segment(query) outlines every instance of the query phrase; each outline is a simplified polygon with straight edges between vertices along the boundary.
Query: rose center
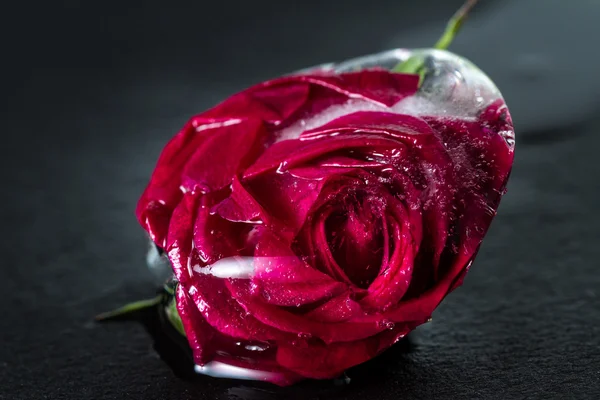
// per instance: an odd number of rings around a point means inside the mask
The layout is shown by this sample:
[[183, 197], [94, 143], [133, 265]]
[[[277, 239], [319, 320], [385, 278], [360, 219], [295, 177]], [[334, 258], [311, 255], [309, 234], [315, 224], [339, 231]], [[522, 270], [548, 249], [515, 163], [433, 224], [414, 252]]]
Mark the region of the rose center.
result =
[[325, 223], [328, 244], [332, 255], [336, 262], [354, 284], [362, 288], [367, 288], [378, 275], [382, 265], [384, 240], [382, 219], [380, 214], [376, 213], [372, 204], [367, 200], [350, 205], [343, 210], [332, 213], [327, 219]]

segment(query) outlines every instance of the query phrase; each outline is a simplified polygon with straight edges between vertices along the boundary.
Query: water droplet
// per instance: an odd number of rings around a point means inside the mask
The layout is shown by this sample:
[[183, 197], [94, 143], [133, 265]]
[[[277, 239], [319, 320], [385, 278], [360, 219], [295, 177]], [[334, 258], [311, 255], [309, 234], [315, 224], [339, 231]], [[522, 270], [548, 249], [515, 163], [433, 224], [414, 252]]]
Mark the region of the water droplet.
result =
[[394, 341], [394, 343], [396, 343], [403, 339], [405, 336], [405, 334], [402, 334], [398, 336]]
[[252, 344], [250, 345], [246, 345], [245, 348], [246, 349], [250, 351], [257, 351], [261, 352], [266, 350], [270, 347], [268, 345], [264, 344]]
[[504, 139], [509, 146], [512, 147], [515, 145], [515, 136], [514, 131], [510, 130], [503, 130], [498, 132], [499, 135], [504, 138]]
[[251, 282], [249, 286], [249, 292], [253, 295], [257, 295], [259, 292], [259, 284], [258, 286], [255, 282]]
[[385, 319], [378, 322], [378, 327], [391, 330], [392, 329], [395, 327], [395, 324], [392, 322], [388, 320]]
[[334, 384], [337, 386], [342, 386], [347, 385], [351, 382], [351, 378], [344, 374], [343, 376], [338, 378], [334, 380]]
[[304, 339], [308, 339], [312, 337], [312, 334], [308, 333], [301, 332], [296, 335], [300, 338]]
[[305, 340], [294, 340], [290, 342], [291, 345], [298, 348], [308, 348], [309, 346], [308, 342]]

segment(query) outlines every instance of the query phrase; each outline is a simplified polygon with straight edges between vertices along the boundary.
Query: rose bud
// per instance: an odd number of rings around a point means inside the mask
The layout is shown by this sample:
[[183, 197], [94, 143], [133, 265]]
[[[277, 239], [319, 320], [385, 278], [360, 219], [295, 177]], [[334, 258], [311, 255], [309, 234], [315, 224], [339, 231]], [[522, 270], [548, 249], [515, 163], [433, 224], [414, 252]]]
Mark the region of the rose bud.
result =
[[513, 161], [514, 135], [510, 114], [500, 94], [490, 79], [470, 62], [444, 50], [396, 50], [308, 70], [255, 85], [192, 118], [165, 147], [137, 208], [137, 217], [155, 245], [168, 256], [176, 284], [167, 315], [189, 342], [199, 374], [263, 380], [284, 386], [305, 378], [325, 379], [338, 377], [347, 369], [375, 357], [428, 319], [446, 295], [460, 285], [475, 257], [503, 196]]

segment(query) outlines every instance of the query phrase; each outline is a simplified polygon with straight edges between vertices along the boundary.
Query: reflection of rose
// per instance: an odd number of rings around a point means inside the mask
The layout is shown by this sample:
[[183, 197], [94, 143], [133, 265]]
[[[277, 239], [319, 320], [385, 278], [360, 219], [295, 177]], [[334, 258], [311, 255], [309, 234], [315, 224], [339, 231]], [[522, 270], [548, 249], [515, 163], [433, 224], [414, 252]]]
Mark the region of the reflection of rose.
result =
[[[228, 365], [246, 368], [266, 380], [285, 385], [302, 378], [330, 378], [379, 354], [428, 318], [443, 298], [460, 284], [494, 216], [512, 165], [513, 149], [498, 132], [513, 130], [509, 114], [501, 100], [485, 108], [478, 118], [461, 120], [400, 114], [390, 107], [417, 91], [418, 76], [376, 70], [336, 75], [301, 75], [282, 78], [254, 86], [191, 120], [165, 148], [150, 182], [139, 203], [136, 215], [155, 243], [166, 250], [179, 283], [176, 294], [177, 306], [197, 365]], [[337, 114], [327, 119], [327, 110], [337, 109]], [[353, 102], [359, 102], [361, 111], [352, 108]]]

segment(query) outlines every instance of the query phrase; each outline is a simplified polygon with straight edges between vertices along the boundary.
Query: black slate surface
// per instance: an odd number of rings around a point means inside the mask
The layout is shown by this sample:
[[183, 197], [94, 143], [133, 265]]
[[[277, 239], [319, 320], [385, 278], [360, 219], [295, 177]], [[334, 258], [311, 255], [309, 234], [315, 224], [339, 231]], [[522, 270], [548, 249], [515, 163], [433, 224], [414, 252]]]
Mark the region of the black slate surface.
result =
[[479, 256], [462, 288], [454, 292], [434, 314], [433, 320], [380, 358], [347, 372], [352, 383], [339, 387], [330, 382], [306, 383], [286, 389], [244, 382], [203, 378], [191, 381], [178, 377], [157, 354], [147, 328], [136, 322], [96, 325], [91, 318], [97, 313], [152, 294], [155, 284], [144, 264], [145, 238], [132, 213], [162, 147], [189, 117], [250, 84], [306, 66], [370, 53], [394, 46], [423, 47], [432, 43], [448, 17], [463, 1], [279, 1], [110, 2], [16, 2], [3, 5], [0, 27], [2, 46], [2, 137], [0, 214], [2, 307], [0, 322], [0, 399], [507, 399], [600, 398], [600, 201], [598, 100], [600, 56], [593, 46], [600, 33], [600, 3], [594, 1], [532, 0], [499, 1], [483, 0], [452, 49], [477, 63], [497, 82], [511, 108], [517, 129], [516, 161], [508, 191]]

